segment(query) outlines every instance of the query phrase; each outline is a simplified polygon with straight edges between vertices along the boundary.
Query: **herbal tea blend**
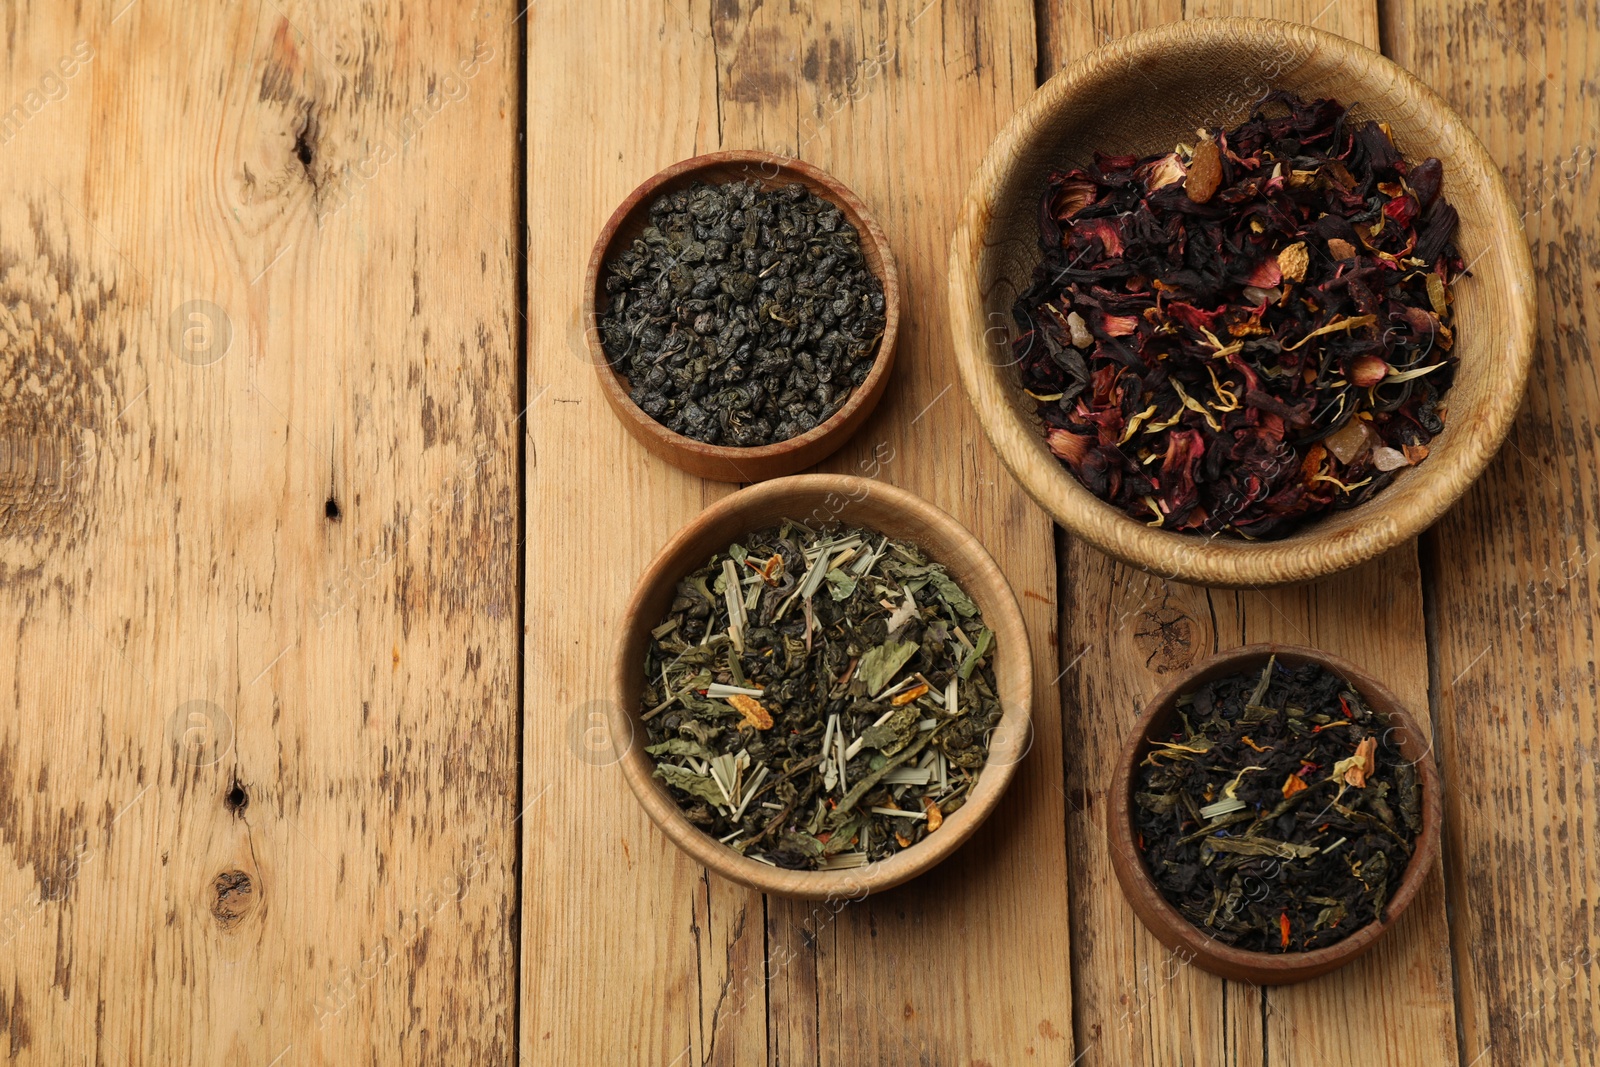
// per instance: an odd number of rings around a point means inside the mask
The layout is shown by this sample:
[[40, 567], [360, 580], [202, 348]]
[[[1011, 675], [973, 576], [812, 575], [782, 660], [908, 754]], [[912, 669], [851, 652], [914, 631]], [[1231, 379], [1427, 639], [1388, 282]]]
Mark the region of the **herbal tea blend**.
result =
[[797, 183], [771, 192], [751, 181], [701, 185], [660, 197], [649, 209], [650, 224], [632, 247], [607, 265], [605, 288], [611, 300], [600, 321], [603, 347], [612, 366], [629, 379], [632, 402], [674, 432], [710, 444], [757, 447], [806, 433], [835, 413], [869, 374], [886, 324], [883, 287], [865, 263], [859, 235], [838, 208]]
[[1002, 719], [992, 666], [994, 639], [976, 605], [944, 569], [913, 546], [858, 527], [817, 530], [790, 520], [730, 546], [680, 583], [673, 603], [648, 646], [642, 714], [656, 771], [691, 822], [733, 849], [760, 861], [792, 870], [858, 867], [917, 844], [966, 802], [988, 755], [988, 736]]
[[1342, 677], [1314, 664], [1290, 668], [1272, 658], [1261, 672], [1247, 671], [1205, 684], [1177, 701], [1184, 729], [1158, 741], [1138, 769], [1133, 820], [1146, 866], [1165, 898], [1191, 922], [1226, 944], [1253, 951], [1300, 952], [1332, 945], [1383, 915], [1385, 905], [1402, 880], [1422, 823], [1417, 773], [1390, 738], [1387, 721], [1375, 715]]
[[1356, 505], [1383, 489], [1400, 469], [1423, 461], [1445, 422], [1441, 399], [1453, 380], [1450, 282], [1465, 269], [1452, 240], [1459, 215], [1441, 195], [1441, 161], [1407, 162], [1382, 123], [1355, 121], [1338, 102], [1274, 92], [1258, 106], [1282, 105], [1288, 114], [1267, 118], [1261, 109], [1229, 132], [1199, 131], [1197, 143], [1143, 159], [1096, 154], [1093, 165], [1052, 174], [1039, 213], [1044, 260], [1013, 310], [1019, 333], [1013, 345], [1024, 388], [1036, 402], [1051, 451], [1096, 495], [1152, 526], [1205, 534], [1228, 532], [1254, 539], [1283, 536], [1322, 512]]

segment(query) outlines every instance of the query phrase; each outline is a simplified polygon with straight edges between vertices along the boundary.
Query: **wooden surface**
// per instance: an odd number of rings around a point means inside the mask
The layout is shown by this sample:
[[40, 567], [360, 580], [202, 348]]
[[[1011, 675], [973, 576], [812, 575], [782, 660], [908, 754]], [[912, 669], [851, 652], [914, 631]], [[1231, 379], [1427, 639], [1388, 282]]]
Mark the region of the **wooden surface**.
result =
[[[0, 611], [11, 638], [0, 674], [12, 711], [0, 721], [0, 1056], [13, 1063], [1044, 1064], [1534, 1064], [1600, 1059], [1594, 798], [1600, 746], [1595, 680], [1595, 332], [1599, 25], [1578, 5], [1476, 6], [1435, 0], [1289, 0], [1240, 8], [1314, 23], [1384, 50], [1443, 94], [1484, 140], [1524, 204], [1540, 282], [1541, 345], [1533, 385], [1508, 445], [1465, 501], [1422, 539], [1341, 578], [1285, 592], [1212, 592], [1151, 579], [1059, 537], [999, 467], [954, 381], [942, 266], [959, 202], [989, 141], [1042, 77], [1113, 35], [1183, 16], [1231, 12], [1206, 0], [763, 4], [702, 0], [451, 4], [443, 0], [185, 5], [169, 0], [62, 5], [20, 0], [5, 11], [0, 98]], [[1039, 667], [1034, 747], [986, 833], [928, 877], [868, 901], [784, 903], [702, 873], [653, 828], [627, 791], [603, 726], [606, 653], [635, 577], [672, 532], [731, 487], [694, 480], [645, 454], [603, 405], [578, 316], [582, 270], [595, 233], [629, 190], [666, 163], [727, 146], [797, 154], [848, 182], [882, 223], [900, 263], [906, 310], [896, 371], [880, 410], [825, 468], [911, 488], [962, 519], [992, 551], [1019, 594]], [[1447, 804], [1444, 869], [1375, 952], [1337, 975], [1267, 994], [1182, 967], [1135, 923], [1109, 875], [1103, 795], [1118, 740], [1164, 676], [1216, 648], [1272, 638], [1322, 647], [1362, 664], [1433, 721]]]
[[518, 652], [516, 192], [519, 30], [504, 17], [465, 19], [454, 2], [345, 4], [192, 5], [141, 2], [133, 6], [29, 4], [8, 8], [3, 99], [23, 102], [65, 55], [92, 55], [9, 141], [0, 214], [4, 482], [0, 482], [0, 613], [8, 633], [0, 683], [10, 702], [0, 733], [0, 896], [6, 925], [0, 959], [0, 1047], [19, 1063], [485, 1063], [514, 1055]]

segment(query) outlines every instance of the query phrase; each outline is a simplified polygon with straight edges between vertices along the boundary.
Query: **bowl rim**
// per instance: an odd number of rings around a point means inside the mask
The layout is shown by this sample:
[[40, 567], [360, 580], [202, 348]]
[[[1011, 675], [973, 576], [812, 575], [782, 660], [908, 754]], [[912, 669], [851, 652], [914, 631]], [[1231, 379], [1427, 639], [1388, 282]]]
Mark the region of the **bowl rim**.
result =
[[[1470, 127], [1433, 89], [1385, 56], [1336, 34], [1305, 25], [1252, 17], [1192, 19], [1136, 32], [1095, 50], [1056, 73], [1015, 113], [992, 144], [970, 185], [950, 248], [948, 296], [958, 371], [987, 437], [1024, 490], [1066, 530], [1125, 563], [1171, 579], [1217, 587], [1260, 587], [1305, 582], [1359, 565], [1420, 534], [1452, 506], [1483, 471], [1508, 434], [1527, 387], [1537, 332], [1537, 302], [1531, 257], [1517, 209], [1503, 175]], [[1452, 144], [1467, 161], [1491, 218], [1498, 215], [1509, 227], [1497, 249], [1508, 262], [1506, 294], [1512, 315], [1502, 324], [1506, 341], [1494, 352], [1488, 370], [1502, 387], [1485, 404], [1486, 416], [1467, 429], [1456, 423], [1460, 441], [1414, 473], [1435, 485], [1401, 512], [1388, 512], [1332, 536], [1317, 536], [1315, 521], [1283, 540], [1247, 542], [1150, 528], [1093, 495], [1060, 463], [1037, 452], [1034, 429], [1012, 415], [1012, 399], [987, 358], [985, 296], [976, 272], [996, 209], [992, 194], [1065, 101], [1104, 78], [1155, 53], [1168, 54], [1176, 47], [1190, 52], [1247, 35], [1287, 36], [1302, 53], [1321, 52], [1352, 70], [1383, 73], [1435, 121], [1440, 131], [1434, 143]]]
[[[607, 711], [611, 738], [629, 787], [652, 821], [690, 858], [727, 879], [773, 895], [810, 899], [855, 899], [896, 886], [931, 869], [957, 851], [995, 810], [1031, 746], [1034, 669], [1025, 623], [1013, 589], [983, 544], [955, 518], [909, 490], [850, 475], [802, 474], [760, 482], [726, 496], [697, 515], [668, 541], [644, 572], [629, 599], [612, 652], [609, 669]], [[645, 601], [664, 583], [675, 583], [717, 549], [701, 550], [702, 540], [719, 524], [781, 501], [793, 501], [800, 512], [828, 495], [865, 488], [909, 523], [934, 531], [957, 547], [955, 553], [929, 553], [933, 560], [950, 564], [954, 554], [973, 575], [962, 582], [966, 591], [980, 606], [986, 625], [998, 635], [1013, 634], [1016, 639], [997, 641], [996, 679], [1002, 702], [1002, 718], [991, 737], [989, 759], [965, 805], [949, 815], [938, 833], [888, 858], [864, 866], [833, 871], [784, 870], [741, 855], [691, 824], [665, 789], [651, 776], [656, 762], [644, 750], [642, 725], [627, 697], [640, 670], [640, 661], [631, 654], [635, 630], [655, 624], [642, 618]], [[903, 540], [920, 541], [914, 536], [894, 535]], [[838, 517], [848, 523], [847, 510]], [[753, 531], [768, 522], [748, 526]]]
[[[1190, 961], [1205, 970], [1262, 984], [1286, 984], [1306, 980], [1347, 964], [1370, 949], [1396, 923], [1420, 893], [1436, 867], [1442, 833], [1442, 788], [1429, 737], [1395, 694], [1366, 671], [1344, 658], [1308, 647], [1279, 643], [1261, 643], [1224, 650], [1183, 672], [1147, 702], [1125, 740], [1114, 769], [1107, 805], [1108, 844], [1117, 880], [1140, 921], [1169, 949], [1189, 953]], [[1157, 718], [1170, 712], [1178, 696], [1214, 678], [1260, 666], [1271, 656], [1294, 665], [1315, 663], [1341, 676], [1364, 697], [1372, 710], [1388, 719], [1390, 729], [1404, 731], [1403, 747], [1418, 770], [1423, 820], [1404, 874], [1385, 910], [1385, 917], [1370, 922], [1336, 943], [1307, 952], [1273, 953], [1241, 949], [1221, 943], [1186, 918], [1160, 893], [1136, 844], [1132, 818], [1137, 764], [1150, 745], [1150, 729]]]
[[[740, 464], [772, 463], [811, 449], [840, 431], [836, 447], [850, 435], [853, 419], [864, 405], [875, 407], [894, 361], [900, 316], [899, 274], [889, 241], [873, 215], [848, 186], [823, 169], [800, 159], [755, 149], [733, 149], [701, 154], [669, 165], [642, 182], [615, 209], [597, 236], [585, 271], [581, 307], [586, 346], [608, 400], [613, 407], [636, 434], [649, 434], [664, 457], [680, 456], [702, 465], [713, 463], [738, 471]], [[600, 342], [598, 294], [613, 246], [630, 217], [654, 199], [660, 189], [680, 180], [693, 180], [698, 174], [736, 165], [761, 167], [763, 172], [754, 176], [770, 189], [787, 175], [800, 177], [824, 190], [811, 189], [842, 211], [858, 232], [864, 254], [875, 249], [882, 264], [876, 275], [885, 297], [885, 323], [868, 377], [852, 390], [844, 405], [812, 429], [790, 438], [760, 446], [711, 445], [675, 432], [638, 408], [623, 384], [624, 376], [612, 367]], [[822, 459], [830, 449], [808, 459], [808, 463]]]

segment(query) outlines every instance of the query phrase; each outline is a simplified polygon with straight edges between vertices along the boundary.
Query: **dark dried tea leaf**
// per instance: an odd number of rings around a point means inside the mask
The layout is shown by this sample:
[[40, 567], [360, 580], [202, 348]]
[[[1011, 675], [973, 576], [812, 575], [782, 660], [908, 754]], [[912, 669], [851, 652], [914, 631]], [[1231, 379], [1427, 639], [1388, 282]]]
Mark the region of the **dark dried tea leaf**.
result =
[[1244, 672], [1206, 683], [1177, 701], [1183, 729], [1158, 740], [1138, 769], [1133, 820], [1146, 867], [1165, 898], [1192, 923], [1224, 943], [1252, 951], [1301, 952], [1332, 945], [1379, 918], [1403, 876], [1421, 828], [1420, 792], [1415, 769], [1401, 754], [1387, 725], [1341, 677], [1314, 664], [1291, 668], [1270, 660], [1262, 671]]
[[656, 772], [692, 823], [746, 856], [787, 869], [827, 869], [861, 866], [917, 844], [965, 803], [988, 756], [988, 738], [1002, 719], [992, 665], [994, 638], [971, 599], [942, 567], [913, 546], [861, 528], [813, 529], [791, 520], [733, 544], [683, 580], [647, 651], [642, 713]]
[[1316, 515], [1362, 503], [1428, 454], [1427, 443], [1444, 430], [1443, 397], [1455, 373], [1449, 283], [1465, 270], [1452, 241], [1458, 214], [1440, 195], [1443, 164], [1431, 158], [1412, 165], [1400, 155], [1383, 123], [1353, 121], [1340, 103], [1275, 92], [1265, 97], [1249, 120], [1227, 132], [1201, 131], [1197, 145], [1143, 158], [1096, 154], [1093, 165], [1052, 174], [1040, 208], [1042, 262], [1015, 307], [1015, 357], [1053, 453], [1096, 495], [1153, 526], [1202, 534], [1228, 533], [1254, 539], [1284, 536]]
[[832, 416], [870, 373], [885, 326], [885, 301], [881, 284], [865, 263], [859, 234], [838, 208], [797, 183], [770, 192], [753, 181], [694, 186], [659, 198], [650, 208], [650, 224], [632, 246], [607, 264], [605, 288], [611, 299], [600, 319], [602, 345], [612, 366], [628, 378], [633, 403], [674, 432], [711, 444], [746, 447], [769, 444], [803, 434]]

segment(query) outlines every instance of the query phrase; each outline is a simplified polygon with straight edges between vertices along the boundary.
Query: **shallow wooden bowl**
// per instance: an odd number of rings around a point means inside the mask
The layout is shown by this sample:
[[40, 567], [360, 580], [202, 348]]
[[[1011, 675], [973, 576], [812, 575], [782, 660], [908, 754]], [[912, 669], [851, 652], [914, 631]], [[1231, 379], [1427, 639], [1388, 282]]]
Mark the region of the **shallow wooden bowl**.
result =
[[[1310, 580], [1364, 562], [1422, 532], [1466, 490], [1501, 444], [1522, 397], [1535, 339], [1535, 300], [1531, 262], [1518, 211], [1496, 166], [1469, 128], [1432, 90], [1383, 56], [1330, 33], [1272, 20], [1231, 18], [1188, 21], [1128, 36], [1086, 57], [1052, 78], [1006, 126], [974, 179], [951, 250], [949, 292], [954, 341], [963, 382], [992, 444], [1027, 492], [1069, 532], [1121, 560], [1162, 576], [1206, 585], [1259, 586]], [[1089, 161], [1094, 150], [1145, 155], [1191, 139], [1197, 126], [1231, 126], [1247, 117], [1252, 103], [1271, 87], [1352, 104], [1355, 116], [1387, 121], [1402, 152], [1414, 162], [1435, 155], [1444, 163], [1444, 194], [1461, 214], [1456, 241], [1473, 274], [1453, 286], [1458, 373], [1448, 394], [1447, 429], [1430, 444], [1431, 455], [1362, 506], [1325, 516], [1281, 540], [1256, 542], [1191, 535], [1151, 528], [1095, 497], [1050, 453], [1011, 356], [1012, 306], [1040, 260], [1037, 211], [1049, 171]]]
[[[1338, 657], [1307, 648], [1262, 643], [1223, 652], [1180, 676], [1152, 699], [1136, 723], [1122, 751], [1110, 787], [1107, 819], [1110, 855], [1115, 874], [1133, 910], [1148, 929], [1181, 959], [1223, 977], [1263, 985], [1281, 985], [1304, 981], [1335, 970], [1368, 951], [1414, 900], [1437, 862], [1442, 817], [1440, 777], [1431, 754], [1431, 743], [1393, 693], [1358, 667]], [[1389, 721], [1391, 736], [1405, 759], [1416, 765], [1422, 797], [1422, 827], [1403, 878], [1385, 910], [1384, 919], [1366, 925], [1338, 943], [1310, 952], [1276, 954], [1243, 950], [1215, 941], [1168, 903], [1152, 880], [1137, 844], [1133, 820], [1136, 768], [1152, 748], [1151, 738], [1165, 738], [1181, 726], [1176, 713], [1176, 698], [1208, 681], [1242, 671], [1261, 669], [1272, 654], [1290, 667], [1315, 663], [1340, 675], [1359, 692], [1373, 712]]]
[[[584, 283], [582, 312], [589, 349], [607, 401], [630, 432], [654, 455], [696, 476], [725, 482], [754, 482], [794, 473], [818, 463], [840, 447], [865, 420], [883, 396], [894, 359], [900, 309], [899, 279], [887, 239], [865, 207], [847, 187], [821, 169], [799, 160], [757, 151], [740, 150], [705, 154], [667, 167], [638, 187], [612, 214], [594, 246]], [[871, 372], [831, 417], [804, 434], [766, 446], [744, 447], [710, 445], [673, 432], [638, 408], [631, 399], [627, 378], [612, 369], [600, 342], [599, 318], [610, 301], [604, 289], [606, 264], [631, 245], [648, 225], [650, 206], [659, 196], [684, 189], [696, 182], [711, 184], [756, 180], [767, 188], [780, 188], [798, 182], [839, 208], [858, 233], [865, 262], [883, 287], [886, 323]]]
[[[608, 700], [611, 736], [628, 784], [652, 820], [691, 858], [725, 878], [771, 894], [816, 899], [852, 899], [895, 886], [931, 868], [954, 852], [994, 810], [1028, 747], [1032, 696], [1032, 661], [1022, 617], [1015, 596], [995, 562], [975, 537], [945, 512], [911, 493], [879, 482], [847, 476], [813, 474], [766, 481], [723, 498], [673, 537], [645, 572], [627, 608], [611, 665]], [[643, 665], [650, 630], [663, 620], [679, 580], [741, 536], [779, 523], [787, 517], [811, 524], [831, 521], [862, 526], [919, 545], [953, 577], [974, 600], [995, 636], [994, 666], [1003, 719], [990, 737], [990, 757], [965, 805], [945, 818], [942, 827], [923, 841], [884, 860], [861, 867], [830, 872], [782, 870], [743, 856], [691, 825], [654, 772], [655, 760], [644, 751], [647, 733], [638, 719], [643, 686]]]

